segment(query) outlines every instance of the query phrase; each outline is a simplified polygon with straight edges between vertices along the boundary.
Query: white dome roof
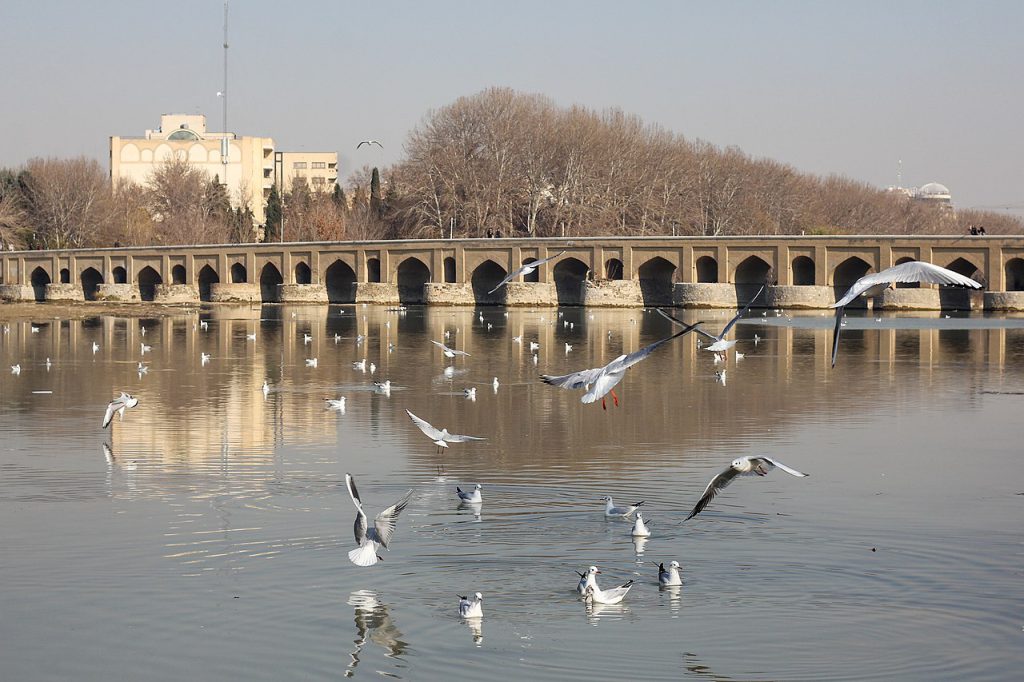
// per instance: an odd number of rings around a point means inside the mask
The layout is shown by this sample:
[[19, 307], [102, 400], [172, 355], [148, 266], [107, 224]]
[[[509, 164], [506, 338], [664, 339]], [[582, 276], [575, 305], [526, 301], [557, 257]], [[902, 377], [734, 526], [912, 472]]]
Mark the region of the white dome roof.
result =
[[932, 182], [926, 184], [919, 188], [919, 194], [926, 197], [946, 197], [950, 196], [950, 190], [945, 186], [939, 183]]

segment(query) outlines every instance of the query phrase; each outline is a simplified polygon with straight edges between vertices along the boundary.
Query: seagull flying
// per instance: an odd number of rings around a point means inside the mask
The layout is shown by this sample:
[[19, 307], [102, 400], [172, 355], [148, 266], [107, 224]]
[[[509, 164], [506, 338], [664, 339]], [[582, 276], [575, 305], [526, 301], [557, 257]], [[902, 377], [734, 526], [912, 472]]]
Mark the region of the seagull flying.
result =
[[457, 356], [465, 356], [470, 357], [469, 353], [459, 350], [453, 349], [442, 343], [437, 341], [431, 340], [431, 343], [441, 348], [445, 357], [449, 358], [453, 358]]
[[563, 250], [557, 254], [544, 259], [536, 260], [526, 264], [509, 274], [490, 291], [489, 290], [488, 295], [492, 294], [506, 284], [515, 278], [521, 275], [528, 275], [533, 273], [541, 265], [551, 261], [559, 257], [566, 252]]
[[459, 596], [460, 600], [459, 605], [459, 613], [462, 618], [483, 618], [482, 603], [483, 597], [480, 592], [476, 592], [472, 600], [465, 596]]
[[115, 398], [108, 404], [101, 427], [107, 428], [110, 424], [116, 411], [119, 416], [122, 422], [126, 410], [137, 406], [139, 401], [138, 399], [122, 391], [119, 396]]
[[407, 409], [407, 413], [417, 427], [438, 446], [438, 453], [443, 448], [447, 448], [449, 443], [457, 443], [481, 440], [487, 440], [484, 438], [465, 435], [450, 434], [446, 428], [439, 430]]
[[607, 517], [618, 516], [627, 517], [637, 510], [637, 508], [645, 503], [643, 500], [632, 505], [624, 506], [615, 506], [612, 496], [606, 496], [600, 499], [606, 502], [605, 515]]
[[365, 145], [371, 146], [376, 145], [382, 149], [383, 149], [382, 144], [378, 141], [374, 139], [367, 139], [369, 140], [364, 140], [358, 143], [357, 148], [358, 149]]
[[462, 491], [457, 485], [457, 495], [462, 503], [463, 502], [473, 504], [482, 503], [482, 487], [480, 484], [476, 484], [475, 489], [471, 492]]
[[832, 367], [835, 366], [841, 327], [846, 306], [859, 296], [866, 298], [878, 296], [888, 288], [894, 287], [896, 283], [911, 282], [923, 282], [944, 285], [958, 285], [977, 289], [983, 287], [977, 281], [951, 270], [924, 261], [911, 261], [885, 269], [878, 273], [865, 275], [856, 281], [841, 299], [831, 306], [836, 309], [832, 359]]
[[570, 374], [557, 376], [542, 375], [541, 380], [545, 383], [567, 389], [587, 389], [580, 402], [587, 404], [601, 400], [602, 406], [606, 410], [605, 395], [610, 393], [616, 406], [618, 406], [618, 398], [613, 389], [623, 378], [627, 369], [643, 360], [663, 344], [696, 329], [703, 322], [697, 322], [692, 325], [688, 325], [684, 330], [627, 355], [622, 355], [602, 367], [578, 371]]
[[663, 563], [659, 564], [659, 571], [658, 578], [660, 586], [677, 586], [682, 585], [680, 573], [680, 564], [674, 560], [670, 562], [668, 570]]
[[394, 533], [399, 515], [405, 508], [412, 494], [411, 488], [397, 503], [379, 513], [375, 518], [373, 528], [369, 528], [367, 517], [351, 474], [346, 473], [346, 484], [348, 491], [357, 510], [357, 516], [354, 523], [354, 532], [357, 548], [349, 551], [348, 556], [353, 563], [362, 567], [368, 567], [383, 559], [377, 553], [378, 546], [387, 549]]
[[[761, 295], [766, 285], [762, 285], [755, 295], [727, 324], [717, 337], [700, 329], [696, 329], [697, 333], [713, 342], [703, 349], [719, 354], [723, 354], [737, 344], [736, 340], [726, 340], [725, 337], [736, 323], [741, 319], [756, 299]], [[659, 308], [658, 311], [661, 315], [674, 322], [682, 326], [686, 324]]]
[[702, 496], [689, 515], [686, 520], [691, 519], [705, 509], [712, 499], [738, 476], [743, 475], [753, 475], [764, 476], [774, 468], [777, 467], [794, 476], [801, 477], [807, 477], [808, 475], [791, 468], [780, 462], [763, 456], [744, 456], [733, 460], [729, 466], [714, 477], [708, 484]]

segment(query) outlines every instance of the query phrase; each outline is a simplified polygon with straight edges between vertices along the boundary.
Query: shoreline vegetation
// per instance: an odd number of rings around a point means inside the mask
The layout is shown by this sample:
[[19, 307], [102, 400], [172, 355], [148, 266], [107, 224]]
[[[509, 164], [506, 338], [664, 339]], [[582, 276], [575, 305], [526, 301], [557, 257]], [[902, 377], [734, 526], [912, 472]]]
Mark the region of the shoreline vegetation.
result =
[[972, 226], [983, 226], [988, 235], [1024, 233], [1024, 221], [1013, 216], [977, 210], [952, 211], [838, 175], [817, 176], [769, 159], [754, 158], [735, 147], [720, 147], [676, 133], [616, 109], [597, 111], [578, 106], [560, 107], [547, 97], [492, 87], [428, 113], [406, 138], [404, 158], [386, 168], [360, 168], [330, 192], [315, 192], [300, 181], [283, 197], [275, 186], [266, 202], [267, 225], [252, 224], [253, 187], [236, 188], [246, 205], [232, 208], [226, 186], [184, 161], [170, 160], [157, 166], [145, 186], [125, 183], [112, 187], [106, 170], [94, 158], [36, 158], [19, 168], [0, 168], [0, 241], [3, 247], [42, 249], [279, 241], [283, 221], [288, 242], [455, 237], [703, 236], [813, 234], [967, 234]]

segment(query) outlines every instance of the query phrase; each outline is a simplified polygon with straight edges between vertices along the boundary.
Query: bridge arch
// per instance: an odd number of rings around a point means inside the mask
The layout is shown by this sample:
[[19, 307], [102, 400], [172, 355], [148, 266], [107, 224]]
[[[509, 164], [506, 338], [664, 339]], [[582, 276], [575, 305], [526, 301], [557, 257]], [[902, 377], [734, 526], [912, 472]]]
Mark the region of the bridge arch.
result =
[[373, 257], [366, 260], [366, 275], [368, 283], [381, 283], [381, 267], [380, 258]]
[[172, 284], [178, 285], [182, 285], [186, 283], [186, 268], [180, 264], [172, 266], [171, 273]]
[[220, 284], [219, 274], [208, 264], [202, 267], [198, 274], [198, 284], [201, 301], [211, 301], [211, 288], [213, 284]]
[[716, 259], [710, 256], [705, 256], [698, 257], [695, 262], [696, 278], [697, 283], [718, 283], [718, 263]]
[[39, 266], [32, 271], [30, 277], [30, 282], [33, 289], [34, 299], [37, 301], [45, 301], [46, 286], [52, 282], [49, 273], [43, 267]]
[[311, 284], [312, 278], [311, 268], [304, 261], [300, 261], [295, 265], [294, 272], [295, 284], [306, 285]]
[[95, 300], [99, 284], [103, 284], [103, 277], [99, 271], [92, 267], [88, 267], [81, 272], [80, 276], [80, 280], [85, 300], [90, 301]]
[[245, 266], [239, 262], [234, 262], [230, 268], [230, 277], [231, 283], [247, 283], [247, 271]]
[[429, 268], [418, 258], [410, 256], [401, 262], [397, 269], [397, 284], [400, 303], [424, 303], [425, 284], [431, 280], [431, 274]]
[[283, 277], [277, 266], [273, 263], [267, 261], [260, 272], [260, 283], [261, 301], [267, 303], [279, 302], [280, 299], [278, 285], [283, 284]]
[[355, 299], [356, 275], [352, 267], [343, 260], [338, 259], [327, 268], [324, 279], [329, 303], [353, 303]]
[[589, 269], [585, 263], [574, 257], [567, 257], [557, 261], [552, 270], [552, 274], [555, 285], [558, 305], [569, 305], [574, 306], [583, 305], [585, 297], [585, 283]]
[[810, 286], [815, 284], [816, 278], [816, 266], [814, 260], [807, 256], [798, 256], [792, 260], [792, 284], [798, 286]]
[[609, 258], [605, 263], [605, 278], [609, 280], [622, 280], [624, 275], [624, 263], [618, 258]]
[[1005, 287], [1006, 291], [1024, 291], [1024, 259], [1017, 257], [1008, 260], [1005, 265]]
[[117, 266], [113, 268], [112, 273], [113, 283], [118, 284], [123, 284], [127, 283], [127, 269], [121, 266]]
[[506, 287], [502, 287], [493, 293], [488, 293], [509, 274], [503, 267], [492, 260], [487, 259], [475, 267], [471, 276], [471, 285], [476, 303], [499, 305], [504, 304], [507, 298]]
[[771, 265], [761, 258], [757, 256], [751, 255], [742, 261], [737, 267], [734, 274], [733, 281], [736, 284], [747, 285], [762, 285], [767, 281], [772, 270]]
[[141, 300], [146, 301], [153, 301], [155, 297], [156, 286], [163, 283], [161, 275], [151, 266], [145, 266], [138, 274], [137, 279]]
[[672, 306], [674, 281], [675, 265], [659, 255], [643, 263], [638, 270], [638, 278], [644, 306]]
[[960, 256], [944, 267], [957, 273], [971, 278], [984, 284], [985, 275], [980, 265], [965, 257]]
[[456, 262], [454, 258], [450, 256], [444, 258], [443, 262], [444, 276], [444, 283], [455, 283], [457, 275], [456, 266]]
[[61, 284], [69, 284], [71, 281], [71, 274], [69, 268], [61, 268], [59, 272], [59, 278]]
[[[852, 284], [871, 270], [871, 265], [857, 256], [851, 256], [839, 264], [832, 273], [832, 282], [837, 300], [843, 296]], [[852, 308], [867, 307], [867, 300], [859, 296], [846, 306]]]
[[[529, 282], [536, 283], [540, 281], [540, 272], [539, 268], [528, 274], [523, 275], [523, 282]], [[528, 257], [522, 261], [521, 265], [525, 266], [540, 259], [532, 257]]]

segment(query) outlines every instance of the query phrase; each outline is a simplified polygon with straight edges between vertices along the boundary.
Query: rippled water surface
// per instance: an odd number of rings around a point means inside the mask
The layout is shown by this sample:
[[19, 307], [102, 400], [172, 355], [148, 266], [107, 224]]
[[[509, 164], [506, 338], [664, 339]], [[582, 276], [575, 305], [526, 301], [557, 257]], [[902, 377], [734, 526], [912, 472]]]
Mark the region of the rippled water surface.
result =
[[[734, 331], [745, 359], [727, 359], [725, 386], [714, 375], [719, 366], [688, 335], [629, 371], [617, 390], [621, 406], [581, 405], [580, 394], [545, 386], [536, 376], [596, 366], [670, 334], [668, 322], [646, 311], [411, 309], [401, 312], [363, 306], [219, 308], [130, 318], [40, 306], [0, 312], [0, 438], [0, 678], [12, 680], [333, 679], [676, 679], [765, 680], [1017, 679], [1024, 664], [1024, 320], [998, 317], [853, 317], [846, 328], [837, 369], [829, 369], [830, 319], [814, 312], [798, 318], [755, 313]], [[354, 509], [344, 487], [344, 472], [352, 472], [371, 515], [414, 489], [384, 563], [363, 570], [348, 563]], [[694, 520], [683, 522], [714, 472], [742, 454], [767, 454], [811, 475], [803, 480], [782, 473], [737, 480]], [[576, 570], [599, 565], [603, 584], [637, 581], [622, 605], [587, 608], [575, 597]], [[631, 541], [628, 522], [604, 519], [602, 495], [624, 502], [642, 501], [654, 535], [642, 546]], [[405, 408], [452, 432], [487, 437], [484, 442], [454, 445], [441, 456], [406, 416]], [[108, 431], [99, 428], [105, 405], [119, 389], [138, 395], [141, 404]], [[485, 594], [482, 624], [459, 620], [456, 594]], [[683, 564], [683, 588], [658, 589], [657, 562]], [[448, 360], [429, 342], [446, 334], [472, 357]], [[483, 483], [482, 507], [460, 506], [454, 492]], [[324, 398], [347, 396], [345, 414], [325, 409]], [[393, 381], [391, 397], [373, 393], [374, 379]], [[715, 332], [729, 314], [700, 312]], [[377, 366], [374, 377], [351, 366], [364, 357]], [[527, 343], [541, 343], [535, 366]], [[476, 385], [475, 402], [461, 393]]]

